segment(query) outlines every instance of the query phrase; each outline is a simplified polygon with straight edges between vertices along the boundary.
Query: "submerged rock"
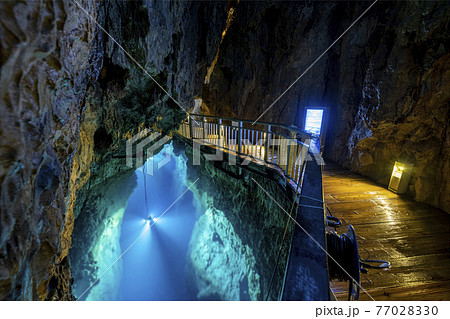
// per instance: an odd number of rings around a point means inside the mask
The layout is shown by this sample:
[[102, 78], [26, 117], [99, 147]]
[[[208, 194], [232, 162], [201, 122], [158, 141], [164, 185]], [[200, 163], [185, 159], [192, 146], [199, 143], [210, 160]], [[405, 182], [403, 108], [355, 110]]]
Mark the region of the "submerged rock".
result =
[[235, 231], [233, 226], [223, 212], [210, 206], [196, 223], [189, 245], [189, 249], [187, 257], [187, 276], [191, 277], [191, 284], [197, 299], [202, 300], [259, 300], [261, 292], [259, 282], [259, 276], [256, 270], [256, 261], [251, 248], [243, 243]]
[[[122, 253], [119, 240], [123, 216], [129, 197], [137, 184], [135, 175], [131, 172], [119, 175], [79, 193], [79, 210], [73, 233], [73, 244], [70, 255], [70, 259], [73, 278], [75, 279], [73, 289], [75, 297], [85, 300], [116, 300], [118, 292], [118, 279], [121, 275], [121, 260], [115, 262]], [[94, 285], [90, 290], [86, 291], [92, 285]]]

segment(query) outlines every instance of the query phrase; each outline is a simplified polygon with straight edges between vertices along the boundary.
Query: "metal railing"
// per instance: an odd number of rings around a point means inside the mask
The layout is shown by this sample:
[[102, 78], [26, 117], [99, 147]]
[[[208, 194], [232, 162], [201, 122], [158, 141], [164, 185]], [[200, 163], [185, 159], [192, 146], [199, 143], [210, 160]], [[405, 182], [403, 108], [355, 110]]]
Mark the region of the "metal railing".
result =
[[305, 160], [308, 152], [311, 135], [307, 132], [296, 128], [280, 124], [261, 122], [253, 125], [252, 121], [193, 114], [191, 114], [179, 127], [175, 132], [187, 139], [196, 140], [201, 143], [207, 144], [237, 155], [247, 157], [261, 165], [274, 165], [280, 168], [288, 180], [292, 180], [297, 184], [301, 181]]

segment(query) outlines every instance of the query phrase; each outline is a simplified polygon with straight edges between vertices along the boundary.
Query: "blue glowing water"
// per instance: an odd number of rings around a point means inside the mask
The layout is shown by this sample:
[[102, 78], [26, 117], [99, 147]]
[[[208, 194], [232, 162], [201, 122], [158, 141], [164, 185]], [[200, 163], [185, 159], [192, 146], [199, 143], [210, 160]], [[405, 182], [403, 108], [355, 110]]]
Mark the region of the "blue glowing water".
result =
[[[185, 275], [186, 256], [189, 242], [196, 219], [196, 209], [193, 202], [194, 198], [192, 192], [188, 191], [181, 197], [179, 196], [187, 189], [186, 180], [186, 163], [184, 158], [173, 154], [171, 145], [166, 145], [165, 149], [152, 160], [147, 161], [143, 167], [137, 171], [137, 186], [128, 201], [127, 207], [124, 214], [121, 228], [120, 245], [122, 252], [126, 252], [122, 257], [122, 278], [120, 279], [118, 300], [191, 300], [186, 284]], [[172, 156], [171, 160], [161, 168], [157, 169], [157, 163], [162, 161], [166, 151]], [[148, 211], [145, 204], [144, 179], [146, 177], [148, 207]], [[154, 224], [145, 220], [150, 214], [155, 218], [161, 216]], [[142, 173], [150, 171], [150, 165], [154, 165], [153, 175]]]
[[[242, 242], [225, 213], [211, 206], [213, 195], [205, 193], [194, 195], [188, 188], [186, 179], [187, 169], [185, 155], [174, 155], [172, 144], [167, 144], [161, 152], [134, 173], [132, 185], [136, 185], [126, 204], [114, 205], [113, 196], [119, 196], [116, 192], [108, 195], [111, 199], [110, 211], [106, 220], [100, 220], [102, 233], [98, 235], [89, 250], [92, 262], [89, 268], [91, 278], [75, 278], [74, 294], [82, 300], [153, 300], [157, 301], [172, 300], [258, 300], [262, 296], [261, 292], [255, 257], [251, 248]], [[167, 159], [166, 154], [172, 158], [164, 165], [159, 165]], [[152, 221], [147, 220], [152, 215]], [[145, 199], [147, 193], [147, 205]]]

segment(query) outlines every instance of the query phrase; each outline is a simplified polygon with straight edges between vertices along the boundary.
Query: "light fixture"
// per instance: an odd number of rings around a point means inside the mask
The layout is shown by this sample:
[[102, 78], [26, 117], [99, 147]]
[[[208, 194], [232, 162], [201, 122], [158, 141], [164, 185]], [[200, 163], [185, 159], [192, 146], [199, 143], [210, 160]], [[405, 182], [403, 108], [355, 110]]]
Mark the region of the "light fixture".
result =
[[152, 222], [155, 223], [160, 219], [156, 217], [154, 217], [151, 215], [148, 216], [150, 217], [145, 218], [145, 220], [148, 224]]
[[406, 164], [398, 162], [395, 162], [391, 176], [389, 184], [388, 189], [396, 193], [400, 194], [406, 192], [411, 175], [414, 164]]

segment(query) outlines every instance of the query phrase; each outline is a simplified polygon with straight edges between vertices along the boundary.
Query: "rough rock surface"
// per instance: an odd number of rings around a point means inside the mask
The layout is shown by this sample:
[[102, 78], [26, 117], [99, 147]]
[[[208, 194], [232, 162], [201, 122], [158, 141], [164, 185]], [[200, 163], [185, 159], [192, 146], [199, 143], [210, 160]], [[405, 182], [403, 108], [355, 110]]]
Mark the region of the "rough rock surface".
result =
[[[371, 177], [378, 182], [387, 185], [395, 161], [406, 161], [416, 166], [410, 183], [409, 192], [416, 199], [450, 211], [449, 112], [450, 86], [448, 66], [450, 57], [448, 40], [450, 7], [446, 1], [379, 1], [293, 86], [260, 120], [302, 126], [305, 106], [328, 107], [333, 120], [329, 122], [324, 155], [352, 170]], [[219, 56], [209, 81], [202, 89], [203, 111], [216, 115], [231, 116], [255, 120], [322, 54], [371, 3], [362, 1], [268, 2], [239, 2], [234, 9], [233, 20], [220, 46]]]
[[[70, 252], [72, 277], [78, 279], [74, 282], [73, 291], [75, 297], [84, 299], [88, 296], [92, 296], [94, 300], [115, 300], [118, 292], [116, 286], [104, 287], [105, 283], [116, 282], [110, 278], [120, 278], [121, 261], [115, 262], [122, 252], [119, 242], [122, 218], [126, 208], [128, 199], [137, 184], [135, 177], [126, 172], [114, 176], [101, 183], [87, 187], [88, 195], [80, 195], [77, 201], [77, 216], [73, 233], [73, 247]], [[107, 267], [115, 263], [113, 267], [101, 277]], [[95, 283], [93, 290], [85, 291]], [[97, 289], [102, 291], [102, 295], [97, 293]]]
[[188, 276], [191, 280], [190, 289], [196, 288], [196, 295], [198, 300], [256, 300], [260, 297], [259, 276], [255, 269], [256, 262], [252, 251], [248, 245], [243, 245], [241, 240], [236, 234], [233, 226], [227, 219], [224, 213], [210, 206], [196, 223], [191, 237], [187, 259], [187, 268]]
[[[278, 254], [287, 222], [289, 218], [286, 214], [253, 180], [254, 179], [270, 193], [287, 212], [290, 206], [290, 201], [284, 192], [275, 181], [269, 180], [248, 171], [243, 171], [239, 177], [239, 169], [224, 162], [220, 163], [205, 160], [202, 153], [201, 158], [201, 165], [193, 165], [193, 158], [192, 147], [186, 146], [186, 154], [188, 159], [187, 166], [188, 179], [192, 184], [197, 178], [201, 178], [191, 189], [199, 200], [206, 204], [206, 214], [223, 214], [223, 218], [219, 218], [218, 224], [228, 224], [232, 226], [234, 235], [239, 239], [239, 244], [234, 246], [248, 247], [248, 254], [255, 256], [250, 259], [246, 259], [249, 288], [249, 295], [252, 300], [277, 300], [279, 296], [283, 283], [288, 253], [289, 245], [283, 246], [270, 291], [269, 287], [276, 264]], [[219, 264], [207, 264], [199, 262], [190, 264], [197, 266], [193, 271], [200, 280], [196, 284], [199, 289], [198, 294], [209, 292], [210, 296], [227, 299], [232, 297], [223, 292], [215, 281], [214, 275], [199, 275], [208, 272], [208, 270], [220, 273], [223, 267]], [[192, 239], [190, 245], [196, 247], [202, 245], [200, 236]], [[288, 243], [292, 235], [293, 223], [289, 223], [286, 238]], [[226, 278], [236, 286], [236, 281], [243, 279], [238, 276], [238, 278]], [[236, 274], [243, 273], [236, 262]], [[211, 229], [201, 236], [214, 235]], [[211, 254], [217, 245], [213, 243], [209, 250]], [[220, 168], [216, 167], [214, 163], [221, 164]], [[238, 290], [233, 290], [234, 296], [236, 296]], [[210, 286], [205, 291], [201, 290], [206, 286]], [[259, 275], [259, 285], [256, 282]], [[231, 175], [224, 171], [231, 172]], [[216, 232], [221, 235], [220, 231]], [[209, 285], [205, 284], [209, 281]]]
[[[84, 209], [79, 203], [87, 202], [88, 188], [102, 183], [118, 174], [132, 174], [132, 169], [125, 166], [125, 141], [139, 131], [152, 125], [157, 116], [165, 116], [163, 125], [167, 131], [178, 121], [182, 112], [146, 74], [72, 1], [42, 1], [21, 2], [0, 1], [1, 61], [0, 116], [0, 138], [1, 229], [0, 238], [0, 299], [72, 299], [70, 265], [68, 257], [75, 220]], [[77, 1], [101, 25], [185, 108], [192, 106], [192, 97], [197, 94], [208, 64], [213, 59], [226, 18], [226, 3], [216, 3], [149, 1]]]
[[[100, 67], [97, 45], [100, 40], [93, 23], [77, 8], [68, 2], [52, 1], [9, 2], [3, 0], [0, 4], [1, 24], [0, 28], [1, 40], [0, 113], [0, 179], [1, 189], [0, 208], [1, 212], [0, 261], [0, 299], [71, 299], [69, 262], [67, 257], [68, 247], [62, 237], [69, 217], [66, 211], [67, 188], [71, 172], [71, 162], [77, 142], [83, 101], [87, 85], [96, 78]], [[96, 18], [96, 4], [88, 1], [80, 1]]]

